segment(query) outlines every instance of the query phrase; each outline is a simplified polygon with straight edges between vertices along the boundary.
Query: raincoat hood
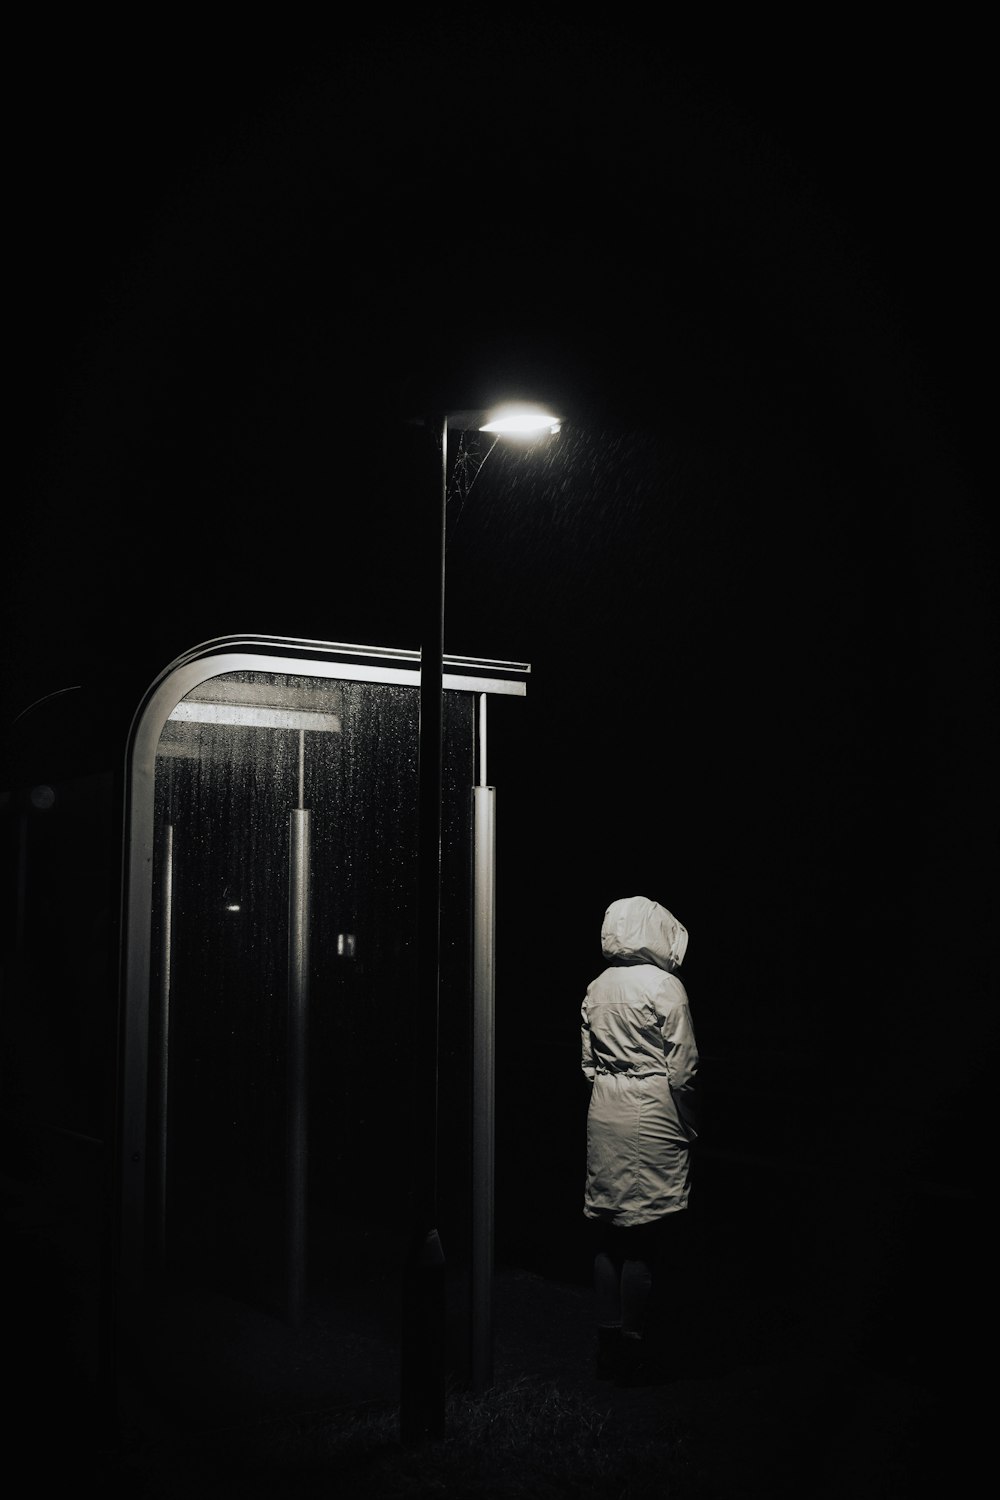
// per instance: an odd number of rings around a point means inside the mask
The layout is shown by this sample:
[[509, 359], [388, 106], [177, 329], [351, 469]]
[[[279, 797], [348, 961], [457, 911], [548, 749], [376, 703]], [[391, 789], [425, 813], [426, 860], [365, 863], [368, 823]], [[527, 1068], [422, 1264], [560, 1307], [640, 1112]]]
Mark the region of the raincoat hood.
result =
[[688, 943], [688, 931], [666, 908], [644, 897], [621, 898], [611, 903], [605, 914], [601, 934], [602, 952], [606, 958], [628, 963], [652, 963], [670, 973], [681, 965]]

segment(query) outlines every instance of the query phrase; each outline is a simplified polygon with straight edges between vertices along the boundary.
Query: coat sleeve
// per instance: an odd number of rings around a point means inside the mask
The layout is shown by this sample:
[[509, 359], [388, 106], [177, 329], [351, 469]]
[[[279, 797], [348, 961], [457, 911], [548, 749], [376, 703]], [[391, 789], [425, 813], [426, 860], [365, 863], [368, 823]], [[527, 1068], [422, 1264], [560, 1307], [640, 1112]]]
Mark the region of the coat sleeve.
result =
[[665, 1061], [670, 1086], [683, 1125], [691, 1139], [697, 1138], [696, 1091], [698, 1064], [698, 1052], [686, 994], [679, 984], [680, 996], [673, 999], [666, 1012], [662, 1027]]
[[589, 1022], [587, 1000], [585, 996], [581, 1009], [581, 1066], [585, 1078], [592, 1082], [595, 1076], [595, 1068], [593, 1056], [591, 1034]]

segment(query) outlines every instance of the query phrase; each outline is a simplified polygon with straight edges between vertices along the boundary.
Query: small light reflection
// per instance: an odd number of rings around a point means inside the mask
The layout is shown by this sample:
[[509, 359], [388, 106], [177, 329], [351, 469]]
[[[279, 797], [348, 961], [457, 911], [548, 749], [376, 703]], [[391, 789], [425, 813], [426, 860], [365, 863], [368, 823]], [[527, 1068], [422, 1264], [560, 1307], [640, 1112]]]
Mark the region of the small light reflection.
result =
[[231, 912], [238, 912], [241, 908], [239, 903], [232, 902], [225, 905], [225, 910]]
[[356, 935], [352, 933], [339, 933], [337, 937], [337, 952], [339, 956], [353, 958], [356, 952]]

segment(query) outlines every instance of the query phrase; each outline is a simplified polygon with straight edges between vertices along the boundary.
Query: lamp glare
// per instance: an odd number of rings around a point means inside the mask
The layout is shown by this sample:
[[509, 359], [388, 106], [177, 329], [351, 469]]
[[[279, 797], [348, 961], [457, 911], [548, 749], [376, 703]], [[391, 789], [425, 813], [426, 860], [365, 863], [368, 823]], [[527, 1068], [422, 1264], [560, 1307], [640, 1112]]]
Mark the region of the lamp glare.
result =
[[480, 431], [513, 436], [529, 435], [546, 431], [555, 435], [560, 429], [561, 421], [548, 412], [535, 409], [517, 409], [498, 415], [480, 427]]

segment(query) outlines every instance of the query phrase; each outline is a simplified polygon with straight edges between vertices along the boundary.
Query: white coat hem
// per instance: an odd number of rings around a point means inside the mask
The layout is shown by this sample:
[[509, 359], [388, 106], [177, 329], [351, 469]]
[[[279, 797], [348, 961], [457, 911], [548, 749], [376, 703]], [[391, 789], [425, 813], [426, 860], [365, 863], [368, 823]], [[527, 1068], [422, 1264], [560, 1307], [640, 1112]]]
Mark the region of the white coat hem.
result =
[[681, 1202], [652, 1215], [639, 1211], [611, 1213], [604, 1213], [585, 1208], [583, 1212], [585, 1217], [593, 1222], [603, 1222], [612, 1226], [625, 1228], [647, 1223], [653, 1223], [677, 1213], [687, 1211], [689, 1204]]

